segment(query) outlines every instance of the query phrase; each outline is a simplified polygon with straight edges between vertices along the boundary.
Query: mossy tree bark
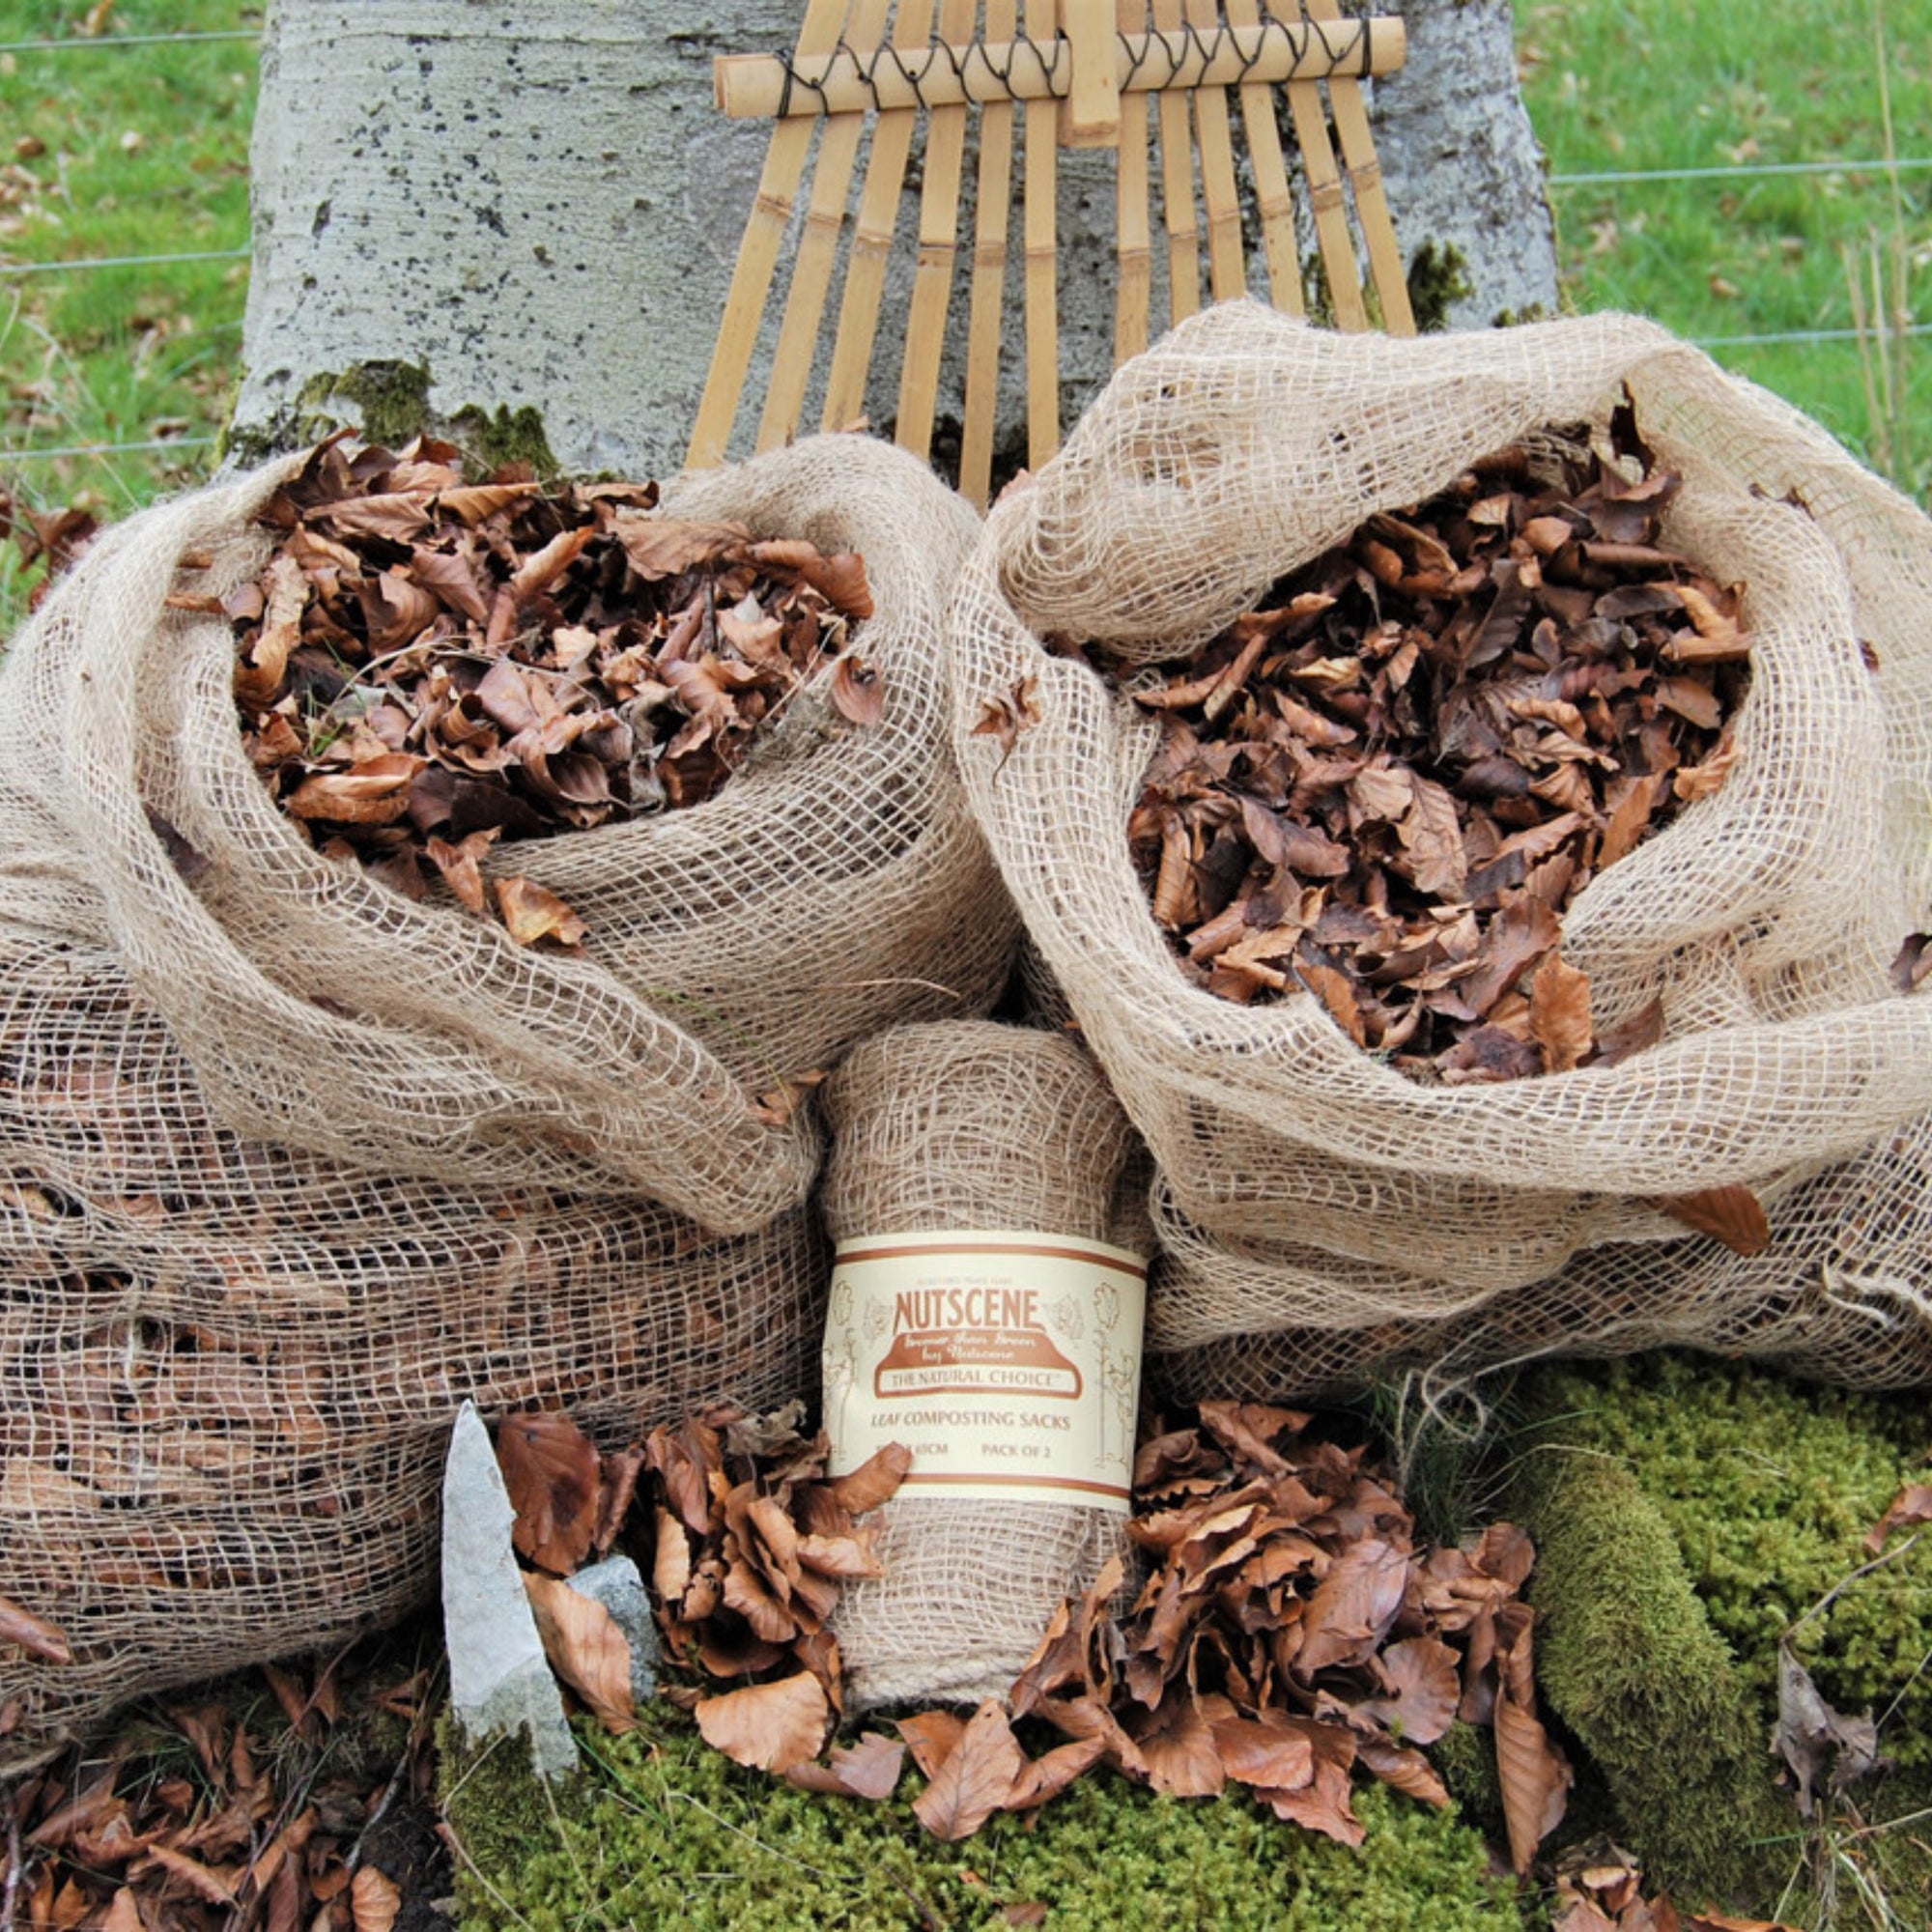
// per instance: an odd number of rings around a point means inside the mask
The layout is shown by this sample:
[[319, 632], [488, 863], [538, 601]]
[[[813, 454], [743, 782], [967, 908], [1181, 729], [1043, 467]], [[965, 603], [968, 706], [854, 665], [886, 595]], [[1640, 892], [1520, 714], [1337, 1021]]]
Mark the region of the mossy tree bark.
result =
[[[254, 268], [231, 448], [239, 459], [300, 444], [332, 420], [396, 435], [405, 418], [468, 425], [470, 442], [580, 469], [666, 474], [681, 463], [769, 136], [768, 125], [726, 121], [711, 105], [713, 55], [790, 46], [802, 18], [799, 0], [746, 0], [706, 25], [666, 0], [585, 0], [507, 8], [471, 0], [273, 0], [267, 18], [254, 156]], [[1554, 246], [1532, 136], [1514, 84], [1508, 0], [1379, 0], [1408, 22], [1410, 64], [1376, 96], [1377, 139], [1406, 261], [1422, 264], [1417, 292], [1435, 319], [1461, 327], [1554, 308]], [[1059, 216], [1063, 410], [1076, 412], [1107, 375], [1112, 342], [1112, 156], [1063, 153]], [[918, 211], [918, 150], [902, 204], [868, 405], [873, 423], [891, 426]], [[1017, 451], [1023, 439], [1018, 267], [1009, 272], [1002, 445]], [[939, 413], [958, 415], [964, 369], [950, 344]], [[776, 298], [751, 376], [751, 397], [762, 396], [776, 328]], [[971, 227], [963, 221], [952, 334], [962, 336]], [[756, 412], [747, 400], [732, 449], [746, 450]]]

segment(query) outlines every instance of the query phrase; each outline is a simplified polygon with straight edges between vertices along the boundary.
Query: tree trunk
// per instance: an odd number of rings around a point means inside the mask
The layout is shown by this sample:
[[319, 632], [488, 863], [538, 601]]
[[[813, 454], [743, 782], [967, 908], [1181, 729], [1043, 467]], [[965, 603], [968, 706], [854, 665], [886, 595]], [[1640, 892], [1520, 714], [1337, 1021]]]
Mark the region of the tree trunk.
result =
[[[800, 0], [743, 0], [726, 27], [694, 25], [668, 0], [526, 0], [516, 8], [475, 0], [273, 0], [267, 19], [254, 157], [254, 264], [231, 453], [243, 460], [302, 443], [341, 420], [386, 440], [435, 425], [489, 456], [526, 455], [567, 469], [666, 475], [682, 465], [771, 126], [725, 120], [712, 105], [712, 56], [789, 47], [798, 33]], [[1555, 307], [1555, 254], [1533, 138], [1514, 85], [1508, 0], [1400, 0], [1411, 37], [1407, 69], [1374, 91], [1377, 140], [1398, 232], [1426, 320], [1468, 327]], [[1111, 368], [1114, 210], [1112, 154], [1061, 152], [1059, 204], [1062, 408], [1070, 420]], [[919, 148], [914, 148], [867, 401], [872, 423], [892, 426], [918, 218]], [[935, 452], [943, 467], [960, 413], [974, 168], [970, 150]], [[1024, 459], [1024, 401], [1018, 233], [1008, 276], [999, 447], [1004, 468]], [[800, 220], [795, 213], [730, 448], [750, 451]], [[1153, 318], [1167, 312], [1157, 269]], [[817, 426], [816, 387], [804, 425]]]

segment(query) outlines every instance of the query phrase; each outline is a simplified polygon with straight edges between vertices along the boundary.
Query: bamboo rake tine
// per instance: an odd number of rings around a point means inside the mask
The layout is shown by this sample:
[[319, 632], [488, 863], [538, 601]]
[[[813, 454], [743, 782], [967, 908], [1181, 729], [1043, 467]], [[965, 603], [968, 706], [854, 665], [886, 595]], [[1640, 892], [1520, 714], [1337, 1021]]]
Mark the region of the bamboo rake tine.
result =
[[[851, 245], [821, 423], [828, 432], [847, 428], [864, 415], [866, 387], [878, 324], [886, 269], [896, 226], [899, 200], [919, 109], [881, 112], [875, 124], [858, 218]], [[921, 51], [929, 43], [933, 0], [900, 0], [892, 36], [895, 47]]]
[[[1027, 102], [1024, 189], [1025, 306], [1029, 464], [1035, 469], [1054, 454], [1059, 442], [1059, 387], [1057, 308], [1057, 162], [1060, 105], [1049, 99]], [[1026, 0], [1025, 15], [1029, 37], [1040, 44], [1053, 42], [1057, 24], [1057, 0]]]
[[[1009, 101], [988, 101], [981, 109], [974, 266], [969, 313], [968, 364], [965, 392], [960, 488], [969, 500], [983, 508], [990, 494], [991, 450], [997, 401], [1000, 338], [1004, 312], [1011, 184], [1013, 107]], [[1016, 0], [986, 0], [985, 34], [989, 41], [1010, 41], [1016, 28]]]
[[[1168, 242], [1171, 326], [1195, 313], [1200, 307], [1199, 260], [1200, 236], [1195, 208], [1190, 120], [1186, 99], [1175, 91], [1159, 92], [1157, 111], [1162, 171], [1162, 212]], [[1153, 0], [1152, 16], [1156, 30], [1178, 30], [1182, 24], [1181, 0]]]
[[[896, 416], [895, 441], [918, 457], [927, 457], [957, 248], [958, 213], [968, 110], [964, 104], [933, 110], [927, 128], [921, 205], [919, 255], [908, 319]], [[975, 0], [942, 0], [939, 36], [949, 45], [959, 45], [971, 38], [977, 11]]]
[[[1289, 81], [1286, 90], [1293, 122], [1336, 326], [1344, 331], [1360, 332], [1369, 327], [1352, 237], [1348, 220], [1346, 203], [1324, 109], [1316, 81]], [[1283, 0], [1267, 0], [1270, 14], [1288, 24], [1296, 24], [1301, 15]]]
[[[1248, 151], [1255, 182], [1272, 305], [1299, 319], [1305, 312], [1293, 204], [1274, 108], [1273, 88], [1265, 83], [1246, 83], [1239, 90]], [[1227, 14], [1231, 26], [1260, 25], [1258, 0], [1228, 0]]]
[[[1354, 78], [1330, 78], [1329, 97], [1385, 327], [1392, 334], [1412, 335], [1416, 332], [1404, 267], [1359, 81]], [[1310, 18], [1326, 22], [1342, 18], [1334, 0], [1304, 0]]]
[[[1227, 90], [1205, 87], [1194, 91], [1194, 115], [1200, 156], [1203, 195], [1207, 210], [1210, 284], [1215, 300], [1233, 300], [1246, 292], [1246, 268], [1241, 234], [1239, 194], [1236, 180]], [[1216, 0], [1186, 0], [1186, 19], [1205, 35], [1213, 33], [1220, 24]]]
[[[1122, 95], [1117, 152], [1117, 304], [1114, 359], [1116, 367], [1145, 350], [1149, 342], [1151, 272], [1151, 241], [1149, 202], [1148, 103], [1142, 95]], [[1117, 26], [1123, 35], [1144, 32], [1148, 24], [1146, 0], [1117, 0]]]
[[[777, 264], [815, 130], [809, 120], [781, 121], [775, 128], [739, 254], [686, 459], [689, 469], [710, 469], [722, 462], [739, 404]], [[796, 49], [800, 58], [831, 53], [837, 50], [844, 10], [843, 0], [810, 0]]]
[[[760, 452], [784, 444], [798, 428], [846, 212], [858, 148], [868, 117], [863, 112], [827, 117], [821, 135], [804, 230], [796, 255], [756, 442]], [[845, 43], [858, 53], [869, 53], [878, 46], [890, 0], [855, 0], [847, 24]]]

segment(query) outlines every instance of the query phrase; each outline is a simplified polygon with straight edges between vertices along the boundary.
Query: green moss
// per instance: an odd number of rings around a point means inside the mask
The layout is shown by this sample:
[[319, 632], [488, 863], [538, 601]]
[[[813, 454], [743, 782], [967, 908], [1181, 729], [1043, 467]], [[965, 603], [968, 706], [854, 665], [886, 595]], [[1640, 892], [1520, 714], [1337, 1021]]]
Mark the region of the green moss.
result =
[[923, 1834], [909, 1812], [919, 1779], [909, 1773], [902, 1797], [883, 1805], [805, 1794], [723, 1760], [685, 1722], [660, 1710], [624, 1740], [579, 1731], [593, 1763], [585, 1778], [554, 1797], [534, 1782], [508, 1747], [475, 1762], [444, 1749], [444, 1807], [459, 1846], [459, 1888], [466, 1932], [515, 1925], [538, 1932], [653, 1925], [779, 1932], [809, 1926], [846, 1932], [900, 1932], [900, 1928], [1007, 1926], [1009, 1907], [1042, 1904], [1052, 1932], [1520, 1932], [1527, 1921], [1513, 1887], [1491, 1876], [1482, 1839], [1464, 1824], [1377, 1786], [1353, 1800], [1369, 1834], [1362, 1848], [1344, 1848], [1278, 1822], [1240, 1792], [1210, 1802], [1158, 1799], [1117, 1778], [1091, 1776], [1032, 1818], [1001, 1817], [966, 1843], [948, 1847]]
[[[1777, 1637], [1867, 1560], [1861, 1541], [1902, 1483], [1921, 1479], [1932, 1416], [1923, 1397], [1873, 1397], [1812, 1386], [1747, 1365], [1657, 1355], [1601, 1367], [1553, 1370], [1528, 1379], [1519, 1395], [1541, 1418], [1517, 1438], [1527, 1473], [1516, 1496], [1538, 1536], [1539, 1669], [1548, 1700], [1605, 1770], [1634, 1850], [1710, 1879], [1722, 1876], [1724, 1821], [1758, 1876], [1757, 1901], [1800, 1867], [1799, 1821], [1788, 1793], [1773, 1785]], [[1921, 1915], [1932, 1892], [1932, 1856], [1918, 1828], [1889, 1828], [1932, 1801], [1932, 1538], [1904, 1556], [1855, 1581], [1797, 1632], [1795, 1645], [1828, 1701], [1848, 1715], [1873, 1708], [1894, 1774], [1847, 1794], [1866, 1828], [1858, 1854]], [[1679, 1753], [1699, 1748], [1708, 1769], [1692, 1776]]]
[[471, 404], [448, 418], [442, 429], [475, 463], [479, 474], [515, 462], [527, 463], [539, 477], [552, 478], [560, 472], [560, 467], [548, 442], [541, 412], [528, 404], [513, 411], [500, 405], [492, 413]]
[[304, 382], [294, 404], [264, 424], [242, 427], [230, 423], [221, 435], [221, 458], [250, 465], [312, 444], [351, 421], [364, 440], [397, 449], [421, 433], [442, 437], [459, 446], [472, 473], [483, 474], [511, 462], [526, 463], [539, 477], [550, 479], [562, 469], [548, 441], [541, 412], [532, 406], [485, 408], [471, 403], [446, 415], [433, 407], [430, 397], [432, 378], [428, 365], [390, 359], [373, 359], [338, 372], [318, 372]]
[[1476, 293], [1469, 276], [1467, 256], [1458, 245], [1432, 240], [1426, 241], [1410, 259], [1406, 277], [1410, 304], [1419, 333], [1441, 331], [1448, 326], [1448, 313], [1452, 304]]
[[1747, 1687], [1697, 1598], [1667, 1522], [1626, 1467], [1600, 1455], [1553, 1447], [1536, 1462], [1513, 1501], [1537, 1541], [1538, 1558], [1529, 1592], [1538, 1614], [1536, 1641], [1539, 1686], [1552, 1713], [1577, 1740], [1607, 1785], [1621, 1830], [1652, 1878], [1696, 1899], [1730, 1900], [1749, 1895], [1763, 1857], [1752, 1841], [1792, 1833], [1795, 1822], [1773, 1789], [1763, 1738]]
[[334, 374], [317, 374], [305, 384], [299, 395], [302, 410], [318, 413], [331, 411], [340, 399], [355, 406], [363, 437], [374, 442], [397, 447], [431, 425], [433, 417], [429, 397], [431, 377], [427, 365], [389, 359], [372, 359]]

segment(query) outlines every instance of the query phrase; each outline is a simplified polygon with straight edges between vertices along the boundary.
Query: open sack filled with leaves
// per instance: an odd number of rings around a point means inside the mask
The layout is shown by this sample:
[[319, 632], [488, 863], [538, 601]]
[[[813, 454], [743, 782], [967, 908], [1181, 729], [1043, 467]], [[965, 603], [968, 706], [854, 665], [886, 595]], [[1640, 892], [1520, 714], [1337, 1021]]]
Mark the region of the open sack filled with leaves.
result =
[[144, 514], [101, 537], [12, 648], [0, 707], [0, 860], [10, 921], [112, 949], [141, 998], [166, 1019], [221, 1123], [289, 1147], [446, 1182], [527, 1182], [652, 1198], [720, 1233], [750, 1232], [801, 1201], [816, 1169], [817, 1142], [800, 1095], [851, 1041], [895, 1020], [982, 1009], [1004, 981], [1011, 925], [946, 750], [939, 614], [974, 519], [920, 464], [863, 438], [825, 438], [673, 488], [660, 511], [630, 485], [544, 491], [513, 474], [470, 482], [439, 445], [354, 456], [338, 445]]
[[822, 1324], [826, 1259], [814, 1211], [802, 1206], [753, 1235], [719, 1238], [641, 1199], [568, 1195], [540, 1180], [472, 1187], [349, 1164], [234, 1133], [213, 1117], [173, 1030], [133, 991], [122, 963], [102, 946], [12, 933], [0, 951], [0, 1766], [31, 1757], [130, 1697], [386, 1626], [434, 1591], [440, 1474], [451, 1414], [467, 1394], [487, 1406], [568, 1401], [589, 1427], [619, 1436], [724, 1397], [769, 1406], [807, 1389]]
[[[1260, 1329], [1351, 1330], [1466, 1313], [1605, 1242], [1671, 1242], [1632, 1276], [1646, 1320], [1684, 1342], [1749, 1332], [1750, 1276], [1721, 1319], [1674, 1288], [1692, 1228], [1747, 1250], [1776, 1237], [1777, 1206], [1805, 1176], [1867, 1151], [1932, 1101], [1932, 1009], [1916, 990], [1932, 877], [1923, 826], [1932, 765], [1932, 525], [1809, 423], [1648, 324], [1615, 316], [1420, 342], [1327, 335], [1240, 303], [1191, 321], [1120, 374], [1058, 460], [992, 516], [952, 607], [956, 735], [971, 799], [1036, 947], [1162, 1170], [1165, 1209], [1192, 1242], [1188, 1279], [1153, 1295], [1151, 1347], [1173, 1350]], [[1259, 1321], [1210, 1279], [1217, 1243], [1245, 1273], [1292, 1250]], [[1916, 1307], [1843, 1281], [1889, 1361]], [[1580, 1293], [1565, 1305], [1566, 1343], [1582, 1345], [1622, 1314]]]

